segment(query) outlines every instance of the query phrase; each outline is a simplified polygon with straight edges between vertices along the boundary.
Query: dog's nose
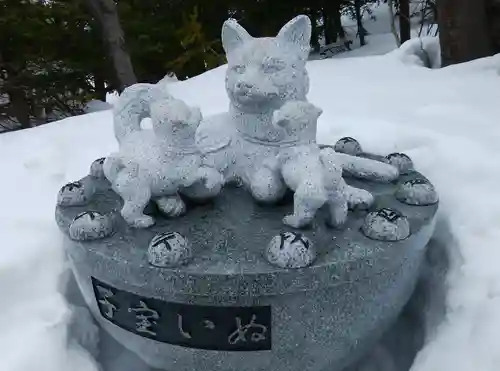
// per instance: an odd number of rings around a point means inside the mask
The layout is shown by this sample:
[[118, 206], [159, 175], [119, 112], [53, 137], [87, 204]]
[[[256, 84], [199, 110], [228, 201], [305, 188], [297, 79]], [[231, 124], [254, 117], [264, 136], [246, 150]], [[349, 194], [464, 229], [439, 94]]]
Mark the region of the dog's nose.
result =
[[253, 88], [254, 86], [255, 85], [247, 82], [243, 82], [242, 81], [238, 82], [237, 85], [236, 85], [238, 89], [245, 89], [249, 90]]

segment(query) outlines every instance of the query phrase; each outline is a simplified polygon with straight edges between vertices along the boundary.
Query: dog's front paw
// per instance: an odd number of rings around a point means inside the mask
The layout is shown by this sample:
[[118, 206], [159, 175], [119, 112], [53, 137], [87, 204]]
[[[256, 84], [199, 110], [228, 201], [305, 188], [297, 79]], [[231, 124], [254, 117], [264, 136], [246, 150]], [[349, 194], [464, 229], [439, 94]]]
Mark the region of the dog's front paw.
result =
[[301, 228], [308, 226], [312, 222], [312, 218], [308, 217], [301, 217], [297, 215], [293, 214], [286, 216], [282, 219], [284, 224], [296, 229]]
[[273, 203], [278, 201], [283, 198], [286, 191], [286, 186], [281, 178], [274, 172], [267, 168], [261, 168], [255, 173], [252, 181], [250, 185], [251, 192], [253, 196], [258, 202], [267, 203]]
[[209, 172], [203, 177], [205, 187], [209, 190], [213, 191], [216, 190], [220, 191], [224, 182], [224, 177], [219, 172], [213, 171], [214, 172]]
[[183, 215], [186, 211], [186, 205], [179, 196], [173, 196], [169, 197], [163, 197], [157, 200], [156, 202], [160, 211], [164, 214], [169, 217], [177, 217]]
[[327, 225], [332, 228], [337, 229], [342, 229], [344, 226], [347, 220], [347, 212], [341, 211], [343, 210], [339, 210], [339, 211], [331, 215], [327, 222]]
[[134, 218], [132, 221], [131, 219], [129, 223], [132, 227], [137, 228], [147, 228], [155, 224], [155, 220], [151, 217], [146, 215], [142, 215], [144, 216]]

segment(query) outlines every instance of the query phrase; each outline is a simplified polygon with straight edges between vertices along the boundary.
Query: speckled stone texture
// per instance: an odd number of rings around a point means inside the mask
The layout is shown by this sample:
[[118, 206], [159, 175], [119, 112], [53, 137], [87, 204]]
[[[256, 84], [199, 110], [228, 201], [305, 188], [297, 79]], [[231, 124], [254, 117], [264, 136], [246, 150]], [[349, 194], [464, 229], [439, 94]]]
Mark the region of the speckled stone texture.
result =
[[[138, 355], [152, 367], [170, 371], [206, 370], [211, 371], [255, 371], [260, 370], [287, 371], [338, 371], [365, 355], [394, 321], [413, 292], [427, 244], [433, 232], [437, 204], [426, 206], [412, 206], [399, 202], [393, 195], [400, 183], [423, 175], [413, 171], [400, 177], [397, 182], [383, 184], [346, 178], [350, 185], [370, 190], [376, 198], [370, 210], [351, 212], [344, 229], [340, 231], [326, 228], [323, 208], [310, 228], [300, 232], [313, 242], [318, 256], [310, 267], [299, 269], [283, 269], [269, 264], [265, 257], [266, 247], [275, 235], [295, 230], [281, 224], [282, 216], [292, 210], [293, 202], [271, 207], [256, 204], [249, 193], [241, 188], [227, 188], [211, 203], [191, 207], [184, 217], [169, 220], [158, 217], [156, 225], [146, 230], [130, 229], [119, 215], [121, 202], [106, 180], [92, 178], [96, 192], [87, 206], [57, 207], [55, 220], [66, 235], [66, 249], [79, 286], [87, 304], [101, 326], [121, 344]], [[146, 297], [182, 304], [224, 306], [272, 306], [272, 350], [238, 352], [195, 349], [157, 342], [127, 331], [101, 317], [91, 283], [91, 276], [113, 287]], [[189, 264], [175, 268], [158, 268], [149, 264], [147, 254], [149, 243], [160, 232], [177, 232], [189, 239], [193, 250], [193, 259]], [[395, 243], [368, 239], [360, 230], [367, 213], [381, 208], [396, 209], [409, 219], [411, 236]], [[68, 235], [69, 226], [75, 216], [87, 209], [113, 215], [115, 229], [112, 236], [96, 241], [72, 241]]]
[[314, 245], [311, 240], [301, 233], [284, 232], [272, 238], [266, 249], [265, 254], [268, 262], [282, 268], [302, 268], [310, 266], [316, 258], [316, 250]]
[[[137, 228], [146, 228], [154, 224], [154, 219], [144, 214], [144, 210], [150, 200], [155, 201], [164, 214], [173, 217], [183, 214], [186, 208], [178, 194], [185, 191], [200, 198], [212, 197], [218, 194], [223, 184], [223, 177], [219, 172], [204, 163], [199, 149], [195, 145], [195, 132], [202, 119], [200, 108], [188, 106], [183, 102], [172, 97], [159, 86], [153, 84], [139, 83], [126, 88], [121, 94], [114, 108], [114, 129], [116, 138], [119, 144], [119, 151], [111, 154], [100, 164], [98, 160], [91, 168], [91, 176], [98, 178], [102, 174], [112, 183], [114, 191], [118, 193], [125, 202], [120, 213], [130, 225]], [[140, 123], [143, 117], [150, 117], [152, 122], [152, 130], [142, 130]]]
[[329, 205], [331, 226], [340, 227], [345, 223], [347, 204], [367, 205], [372, 203], [372, 195], [352, 187], [345, 187], [341, 171], [348, 169], [350, 173], [369, 179], [392, 181], [399, 176], [397, 168], [387, 163], [372, 161], [330, 151], [321, 151], [316, 143], [316, 131], [317, 121], [322, 109], [308, 102], [309, 80], [306, 65], [309, 53], [312, 28], [310, 19], [304, 15], [299, 15], [284, 25], [275, 37], [253, 37], [234, 19], [227, 20], [222, 27], [221, 39], [228, 63], [225, 84], [230, 104], [228, 112], [207, 117], [200, 124], [196, 131], [196, 144], [204, 156], [205, 161], [222, 173], [227, 181], [237, 179], [246, 187], [259, 202], [273, 203], [281, 198], [288, 188], [295, 192], [293, 213], [287, 214], [283, 219], [284, 224], [295, 228], [306, 227], [315, 216], [317, 210], [325, 204]]
[[148, 259], [149, 263], [160, 268], [165, 267], [172, 267], [185, 264], [192, 258], [192, 250], [191, 245], [185, 237], [176, 232], [162, 232], [155, 236], [151, 241], [148, 250]]
[[[225, 84], [230, 105], [227, 112], [203, 118], [198, 108], [189, 106], [169, 94], [163, 84], [138, 83], [124, 89], [114, 107], [114, 131], [120, 150], [106, 157], [102, 164], [94, 163], [90, 174], [97, 178], [103, 173], [124, 201], [121, 213], [129, 225], [138, 228], [149, 228], [156, 220], [142, 212], [150, 200], [155, 201], [162, 213], [172, 218], [185, 214], [186, 208], [180, 195], [205, 200], [216, 197], [225, 183], [239, 182], [249, 190], [258, 202], [273, 203], [280, 201], [288, 189], [294, 192], [294, 212], [283, 217], [284, 224], [294, 228], [307, 227], [323, 205], [327, 204], [330, 212], [328, 224], [341, 229], [346, 221], [348, 206], [369, 207], [374, 199], [370, 193], [354, 187], [346, 187], [342, 173], [347, 172], [365, 179], [389, 182], [397, 179], [400, 170], [391, 164], [392, 159], [382, 162], [356, 156], [362, 152], [361, 145], [352, 138], [342, 138], [333, 150], [321, 150], [316, 142], [317, 121], [323, 110], [307, 101], [309, 81], [306, 65], [309, 56], [312, 25], [308, 16], [299, 15], [285, 24], [275, 37], [252, 37], [235, 19], [229, 19], [222, 25], [221, 40], [228, 61]], [[143, 117], [150, 117], [153, 130], [142, 130], [140, 123]]]
[[84, 241], [96, 239], [100, 239], [106, 237], [112, 233], [113, 227], [111, 218], [107, 215], [103, 215], [94, 211], [85, 211], [76, 216], [69, 228], [69, 237], [74, 240]]

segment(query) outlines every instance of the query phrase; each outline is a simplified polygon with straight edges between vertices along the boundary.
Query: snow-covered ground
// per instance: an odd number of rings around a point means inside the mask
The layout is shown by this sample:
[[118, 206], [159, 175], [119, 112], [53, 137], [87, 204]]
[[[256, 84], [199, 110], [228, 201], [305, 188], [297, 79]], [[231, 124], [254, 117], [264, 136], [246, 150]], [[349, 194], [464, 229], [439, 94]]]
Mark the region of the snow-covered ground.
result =
[[[442, 69], [429, 70], [414, 64], [419, 61], [399, 50], [387, 55], [361, 58], [341, 58], [309, 62], [311, 82], [310, 100], [324, 109], [318, 129], [318, 139], [323, 143], [333, 143], [346, 134], [357, 138], [366, 150], [385, 154], [399, 150], [411, 156], [419, 170], [426, 174], [437, 187], [441, 197], [440, 218], [449, 225], [452, 237], [438, 229], [437, 238], [445, 242], [453, 258], [447, 280], [446, 319], [429, 334], [427, 344], [417, 358], [412, 371], [495, 371], [500, 369], [500, 255], [500, 196], [498, 188], [500, 181], [500, 77], [497, 72], [500, 56]], [[77, 349], [66, 349], [65, 324], [70, 313], [60, 293], [59, 275], [64, 269], [60, 235], [53, 218], [56, 194], [63, 184], [80, 178], [86, 174], [92, 161], [116, 149], [110, 110], [76, 117], [29, 130], [0, 135], [0, 166], [3, 176], [0, 182], [0, 299], [0, 371], [90, 371], [96, 369], [89, 357]], [[227, 110], [228, 103], [224, 88], [225, 65], [190, 80], [169, 84], [172, 94], [202, 108], [205, 115]]]
[[[397, 46], [396, 40], [394, 36], [391, 32], [391, 19], [388, 4], [382, 3], [378, 5], [374, 4], [369, 7], [371, 10], [371, 15], [366, 12], [363, 15], [363, 25], [368, 34], [366, 37], [366, 45], [360, 48], [359, 38], [357, 38], [357, 24], [355, 20], [346, 15], [342, 16], [342, 23], [348, 39], [353, 41], [352, 50], [348, 52], [339, 54], [334, 57], [340, 58], [363, 57], [369, 55], [382, 55], [394, 50]], [[411, 20], [412, 27], [411, 32], [412, 39], [419, 36], [421, 16], [414, 16]], [[422, 11], [422, 0], [414, 0], [410, 2], [410, 14], [417, 14], [417, 12]], [[424, 26], [424, 31], [422, 36], [426, 36], [427, 26]], [[398, 17], [396, 17], [396, 26], [399, 31]]]

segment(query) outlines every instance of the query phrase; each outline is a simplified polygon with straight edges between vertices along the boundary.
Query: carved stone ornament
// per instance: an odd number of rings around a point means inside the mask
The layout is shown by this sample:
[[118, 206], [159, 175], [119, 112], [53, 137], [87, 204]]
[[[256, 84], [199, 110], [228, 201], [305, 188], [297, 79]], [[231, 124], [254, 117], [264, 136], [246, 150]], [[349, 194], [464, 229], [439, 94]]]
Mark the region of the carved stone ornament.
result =
[[[329, 148], [320, 149], [316, 142], [316, 128], [322, 109], [307, 101], [309, 82], [306, 66], [310, 47], [311, 23], [307, 16], [298, 16], [286, 24], [276, 37], [254, 38], [234, 20], [225, 21], [222, 30], [222, 42], [227, 58], [226, 88], [230, 103], [230, 111], [203, 119], [199, 109], [190, 107], [169, 95], [162, 85], [138, 84], [131, 86], [122, 93], [114, 110], [115, 135], [120, 145], [120, 151], [108, 156], [104, 164], [104, 173], [113, 185], [113, 189], [125, 200], [121, 215], [133, 227], [150, 227], [154, 222], [153, 218], [142, 213], [149, 200], [154, 200], [162, 212], [170, 217], [180, 216], [187, 210], [181, 195], [196, 199], [208, 199], [217, 195], [225, 183], [237, 180], [261, 203], [274, 203], [282, 199], [288, 189], [294, 192], [294, 212], [283, 218], [284, 223], [297, 229], [310, 225], [320, 207], [327, 204], [329, 212], [328, 223], [334, 227], [342, 227], [346, 220], [348, 206], [362, 205], [366, 208], [372, 204], [373, 198], [369, 192], [348, 186], [342, 177], [343, 170], [363, 178], [390, 182], [400, 175], [392, 165], [356, 156], [362, 149], [355, 140], [341, 148], [343, 155]], [[153, 123], [153, 132], [141, 130], [140, 119], [150, 117]]]

